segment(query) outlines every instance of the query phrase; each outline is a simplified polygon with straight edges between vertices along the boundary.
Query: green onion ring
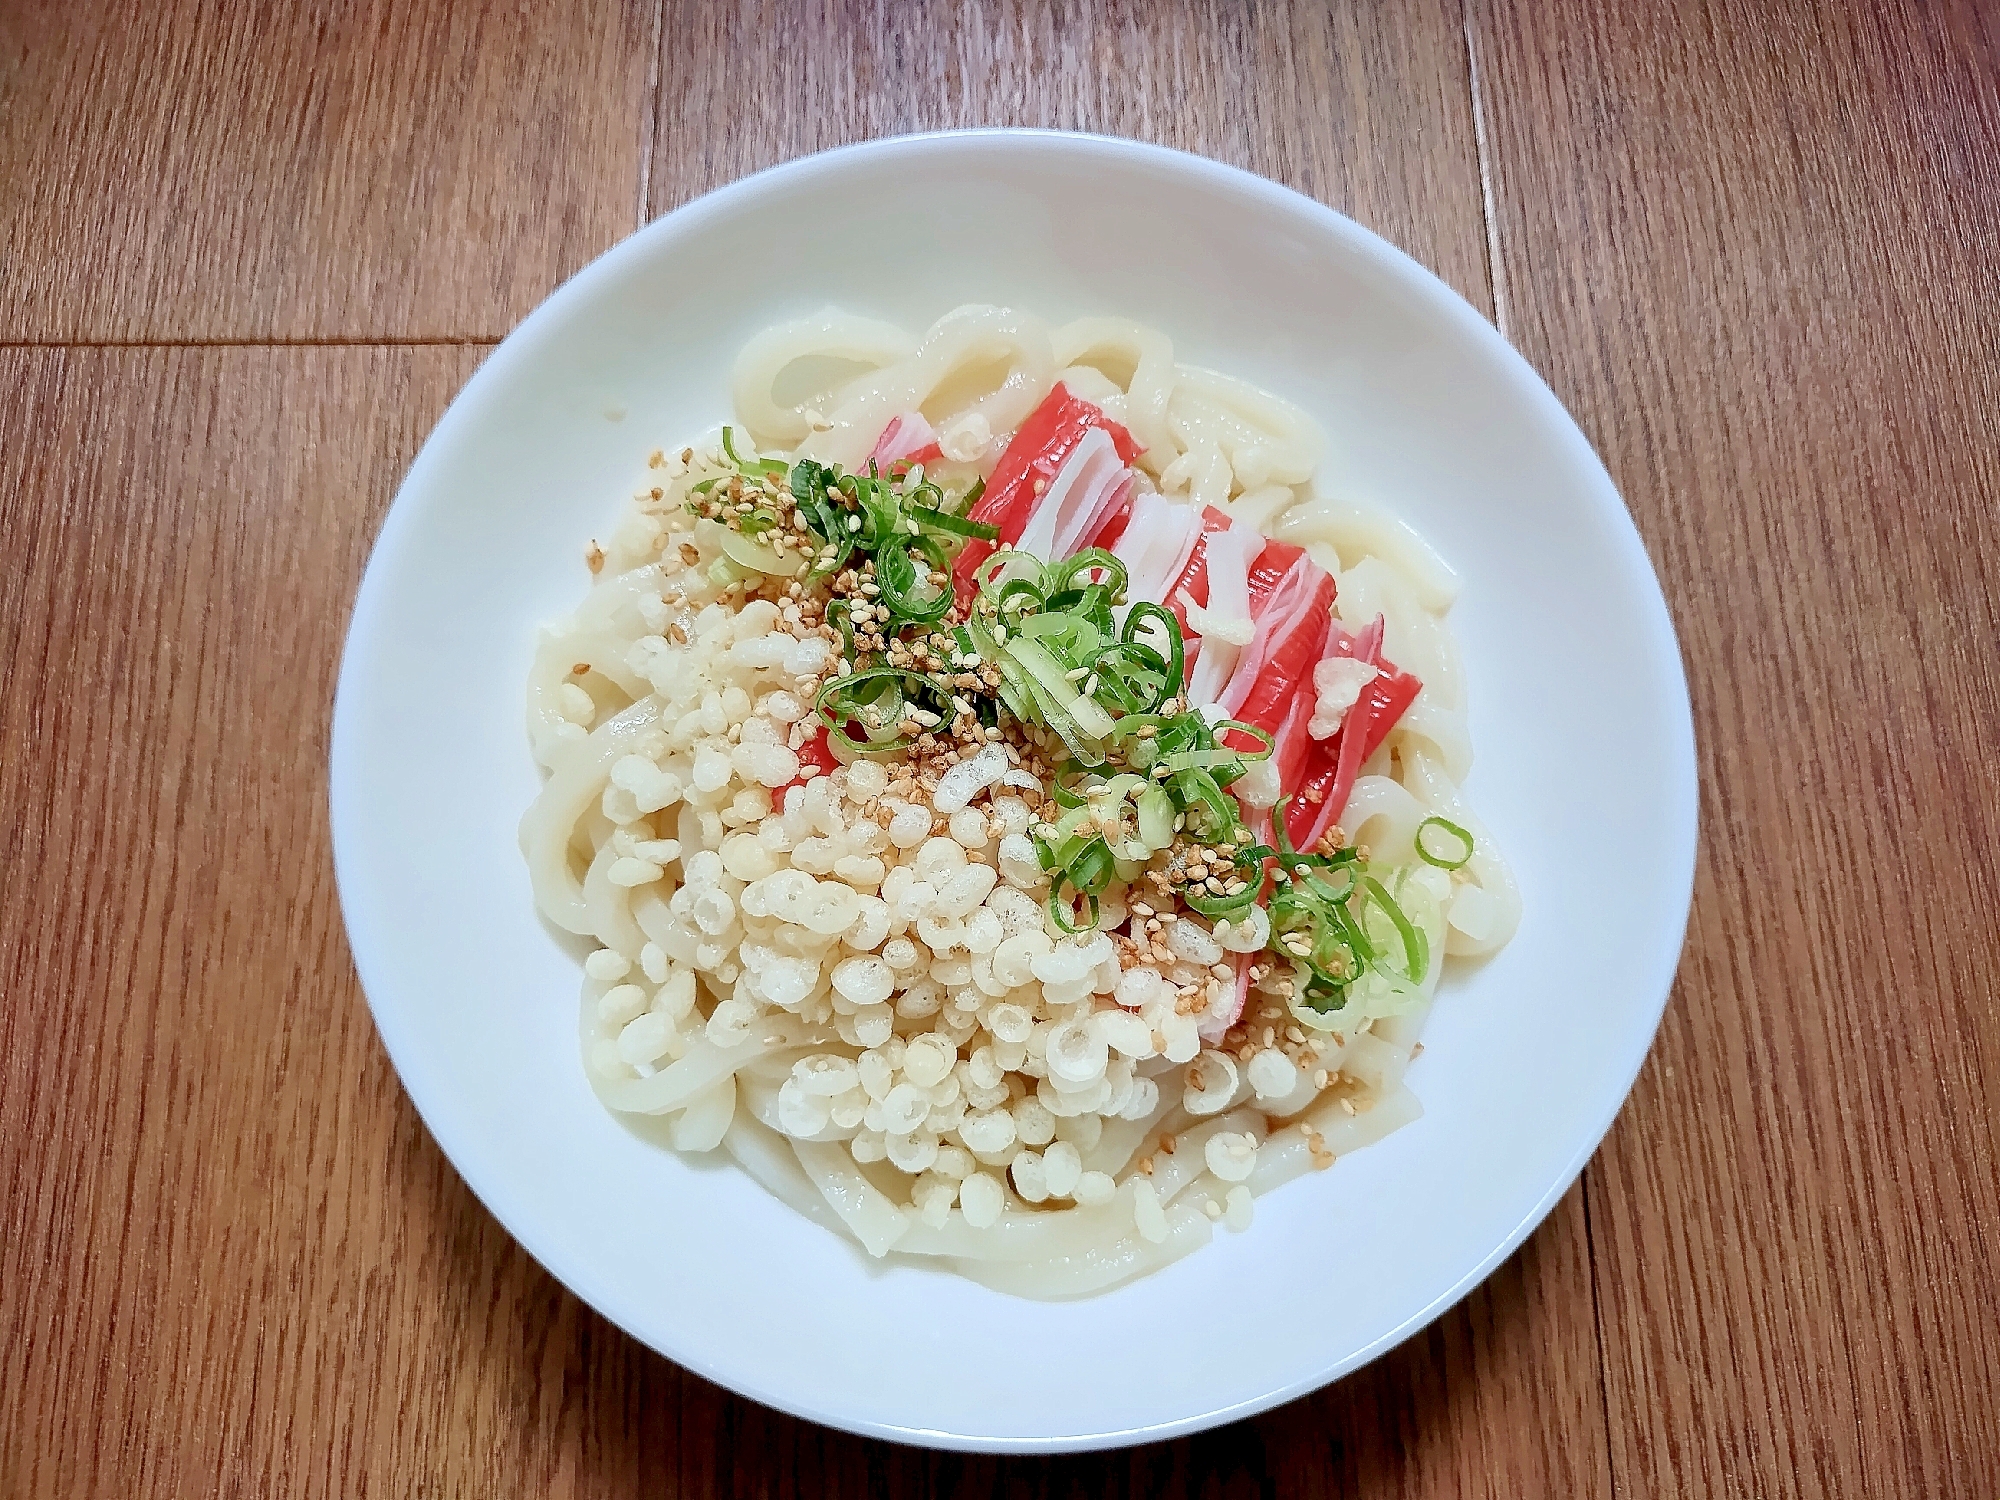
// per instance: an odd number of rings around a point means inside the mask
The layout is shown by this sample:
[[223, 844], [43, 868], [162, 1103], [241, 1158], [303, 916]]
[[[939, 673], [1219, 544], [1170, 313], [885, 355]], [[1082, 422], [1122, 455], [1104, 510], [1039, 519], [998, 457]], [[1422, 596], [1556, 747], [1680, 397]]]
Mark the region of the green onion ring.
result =
[[1138, 633], [1147, 621], [1161, 622], [1167, 644], [1167, 650], [1164, 660], [1169, 686], [1169, 696], [1179, 691], [1185, 679], [1185, 642], [1179, 622], [1171, 612], [1159, 604], [1143, 601], [1133, 605], [1128, 612], [1120, 636], [1121, 643], [1132, 645], [1143, 644]]
[[936, 507], [915, 506], [910, 509], [910, 516], [923, 528], [979, 540], [992, 540], [998, 537], [998, 528], [988, 523], [979, 522], [946, 512]]
[[[884, 666], [867, 669], [832, 681], [823, 686], [815, 701], [815, 711], [828, 730], [829, 735], [854, 754], [882, 754], [908, 747], [914, 740], [908, 736], [858, 743], [847, 732], [847, 724], [858, 719], [865, 723], [874, 720], [880, 728], [889, 728], [890, 711], [882, 706], [883, 692], [893, 693], [893, 723], [900, 724], [911, 706], [911, 696], [902, 691], [901, 683], [912, 682], [925, 692], [934, 694], [934, 688], [925, 676], [899, 668]], [[864, 694], [857, 691], [871, 684], [881, 684], [881, 691]]]
[[[1418, 825], [1414, 841], [1417, 854], [1428, 864], [1448, 871], [1460, 869], [1470, 860], [1477, 846], [1469, 830], [1440, 816], [1431, 816]], [[1463, 843], [1464, 853], [1454, 861], [1436, 855], [1425, 847], [1425, 832], [1433, 827], [1440, 828]]]
[[1428, 969], [1428, 942], [1422, 930], [1415, 926], [1380, 881], [1371, 875], [1361, 875], [1357, 881], [1372, 900], [1381, 906], [1404, 943], [1406, 959], [1406, 975], [1412, 983], [1421, 983]]

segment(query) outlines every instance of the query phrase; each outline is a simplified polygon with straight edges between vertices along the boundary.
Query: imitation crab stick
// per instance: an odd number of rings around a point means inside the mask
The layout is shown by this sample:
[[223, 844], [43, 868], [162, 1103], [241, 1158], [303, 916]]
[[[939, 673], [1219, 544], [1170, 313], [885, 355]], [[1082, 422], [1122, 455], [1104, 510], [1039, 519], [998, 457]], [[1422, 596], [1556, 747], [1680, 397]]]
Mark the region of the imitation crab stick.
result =
[[1115, 548], [1124, 534], [1131, 519], [1137, 486], [1128, 486], [1120, 497], [1099, 522], [1094, 532], [1084, 540], [1083, 546], [1102, 548], [1108, 550]]
[[1344, 808], [1361, 765], [1377, 750], [1417, 696], [1422, 684], [1416, 677], [1398, 668], [1380, 654], [1384, 623], [1380, 616], [1357, 636], [1336, 625], [1330, 629], [1327, 657], [1343, 656], [1367, 662], [1378, 669], [1343, 718], [1339, 729], [1329, 739], [1317, 740], [1304, 733], [1302, 718], [1298, 736], [1307, 747], [1295, 776], [1282, 783], [1296, 794], [1288, 824], [1299, 848], [1307, 848], [1320, 839]]
[[961, 600], [969, 600], [975, 569], [999, 546], [1019, 541], [1036, 509], [1040, 496], [1048, 489], [1076, 449], [1093, 429], [1108, 433], [1119, 459], [1129, 464], [1141, 451], [1129, 432], [1093, 404], [1076, 397], [1059, 381], [1045, 400], [1022, 423], [999, 460], [969, 518], [998, 527], [998, 543], [972, 539], [960, 552], [954, 571]]
[[912, 412], [892, 418], [877, 441], [863, 469], [871, 465], [880, 473], [890, 473], [892, 465], [908, 466], [935, 462], [943, 457], [934, 428], [921, 414]]
[[1099, 522], [1132, 492], [1135, 480], [1108, 433], [1101, 429], [1088, 430], [1039, 497], [1015, 546], [1046, 562], [1060, 561], [1081, 549], [1085, 538], [1096, 530]]
[[[1312, 743], [1303, 728], [1312, 706], [1311, 670], [1323, 650], [1329, 618], [1333, 580], [1315, 568], [1319, 578], [1312, 580], [1305, 609], [1296, 615], [1288, 633], [1256, 671], [1246, 694], [1230, 711], [1230, 717], [1270, 734], [1272, 767], [1276, 786], [1289, 792], [1299, 786]], [[1224, 736], [1224, 744], [1250, 752], [1261, 747], [1254, 737], [1235, 730]]]
[[1280, 541], [1265, 539], [1263, 547], [1250, 567], [1248, 585], [1252, 617], [1259, 615], [1279, 584], [1304, 555], [1303, 549]]
[[1232, 677], [1242, 653], [1255, 639], [1255, 614], [1248, 586], [1248, 573], [1266, 540], [1259, 533], [1240, 525], [1231, 525], [1227, 530], [1205, 533], [1201, 547], [1208, 576], [1202, 581], [1201, 598], [1188, 589], [1177, 590], [1173, 601], [1183, 621], [1195, 631], [1186, 685], [1189, 702], [1197, 707], [1212, 704], [1219, 698]]
[[1271, 590], [1260, 612], [1252, 604], [1257, 626], [1255, 638], [1243, 654], [1218, 703], [1231, 717], [1270, 730], [1282, 721], [1292, 699], [1324, 652], [1335, 589], [1332, 577], [1301, 554]]
[[1201, 529], [1186, 563], [1176, 577], [1165, 587], [1162, 598], [1157, 601], [1171, 610], [1185, 628], [1186, 624], [1186, 609], [1180, 598], [1183, 592], [1197, 604], [1205, 606], [1209, 599], [1207, 544], [1210, 535], [1230, 528], [1233, 523], [1225, 513], [1212, 506], [1204, 509], [1201, 519]]

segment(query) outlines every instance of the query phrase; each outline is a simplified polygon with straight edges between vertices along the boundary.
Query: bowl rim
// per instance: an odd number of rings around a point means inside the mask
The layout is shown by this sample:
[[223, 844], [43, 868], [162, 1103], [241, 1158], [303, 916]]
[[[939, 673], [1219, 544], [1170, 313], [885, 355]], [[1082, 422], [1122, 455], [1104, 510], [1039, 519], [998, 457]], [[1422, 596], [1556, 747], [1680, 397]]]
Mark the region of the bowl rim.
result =
[[1138, 166], [1182, 172], [1297, 215], [1420, 296], [1448, 320], [1451, 332], [1482, 347], [1590, 480], [1591, 503], [1605, 510], [1619, 550], [1653, 586], [1636, 600], [1632, 627], [1661, 676], [1665, 714], [1675, 727], [1671, 784], [1658, 789], [1674, 829], [1669, 868], [1661, 872], [1679, 916], [1649, 933], [1657, 948], [1644, 967], [1654, 973], [1648, 1007], [1636, 1009], [1624, 1052], [1604, 1074], [1606, 1107], [1546, 1189], [1470, 1267], [1394, 1327], [1313, 1373], [1223, 1404], [1125, 1428], [1056, 1437], [961, 1434], [871, 1419], [781, 1394], [758, 1377], [755, 1361], [740, 1365], [636, 1333], [600, 1311], [627, 1335], [703, 1378], [775, 1410], [857, 1435], [934, 1448], [1009, 1454], [1091, 1451], [1166, 1440], [1255, 1415], [1323, 1387], [1365, 1365], [1423, 1329], [1471, 1292], [1536, 1229], [1578, 1178], [1622, 1109], [1657, 1033], [1680, 962], [1692, 902], [1698, 835], [1698, 773], [1691, 709], [1683, 658], [1659, 578], [1627, 505], [1593, 446], [1539, 373], [1475, 307], [1428, 268], [1375, 232], [1315, 198], [1247, 170], [1179, 149], [1117, 136], [1040, 128], [983, 127], [902, 134], [846, 144], [781, 162], [709, 190], [645, 224], [574, 272], [495, 345], [452, 400], [417, 453], [379, 527], [350, 613], [333, 705], [328, 763], [328, 800], [333, 864], [349, 951], [376, 1028], [399, 1080], [440, 1150], [480, 1203], [535, 1262], [594, 1311], [622, 1300], [589, 1269], [554, 1254], [501, 1172], [489, 1171], [457, 1128], [414, 1036], [395, 1009], [377, 1004], [380, 945], [351, 895], [360, 836], [354, 826], [360, 660], [382, 624], [384, 558], [413, 524], [416, 507], [458, 429], [471, 423], [489, 388], [498, 387], [595, 288], [715, 219], [827, 169], [870, 158], [1013, 146], [1096, 158], [1110, 170]]

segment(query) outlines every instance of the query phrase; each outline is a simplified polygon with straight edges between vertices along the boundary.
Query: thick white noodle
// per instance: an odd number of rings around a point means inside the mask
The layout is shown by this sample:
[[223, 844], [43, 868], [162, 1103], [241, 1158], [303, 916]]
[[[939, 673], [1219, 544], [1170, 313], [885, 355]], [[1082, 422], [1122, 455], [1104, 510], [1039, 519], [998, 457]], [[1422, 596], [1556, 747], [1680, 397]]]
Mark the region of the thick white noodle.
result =
[[[760, 1034], [734, 1047], [722, 1047], [703, 1038], [683, 1057], [649, 1077], [633, 1079], [607, 1079], [593, 1076], [593, 1085], [610, 1108], [629, 1113], [663, 1114], [684, 1108], [706, 1088], [751, 1063], [775, 1047], [799, 1045], [808, 1028], [794, 1019], [787, 1018], [760, 1022]], [[775, 1033], [777, 1041], [764, 1040]]]
[[1082, 1158], [1085, 1169], [1101, 1171], [1116, 1178], [1122, 1173], [1143, 1145], [1171, 1127], [1169, 1117], [1185, 1118], [1179, 1111], [1179, 1092], [1162, 1086], [1160, 1102], [1151, 1114], [1138, 1120], [1114, 1120], [1106, 1125], [1095, 1147]]
[[[622, 955], [630, 981], [586, 980], [579, 1029], [589, 1082], [610, 1109], [665, 1117], [667, 1137], [681, 1150], [725, 1149], [779, 1199], [870, 1252], [920, 1259], [1018, 1296], [1082, 1297], [1155, 1269], [1207, 1242], [1230, 1187], [1207, 1168], [1205, 1145], [1220, 1131], [1242, 1132], [1260, 1145], [1246, 1188], [1263, 1193], [1313, 1168], [1315, 1145], [1340, 1157], [1415, 1119], [1421, 1108], [1403, 1080], [1433, 1000], [1441, 963], [1389, 1013], [1357, 1018], [1327, 1037], [1328, 1089], [1303, 1070], [1282, 1097], [1257, 1098], [1244, 1068], [1231, 1095], [1189, 1115], [1180, 1067], [1155, 1057], [1135, 1070], [1158, 1085], [1159, 1102], [1140, 1120], [1106, 1119], [1080, 1161], [1115, 1180], [1113, 1196], [1092, 1206], [1030, 1208], [1007, 1183], [1000, 1218], [976, 1229], [955, 1206], [935, 1224], [899, 1200], [911, 1181], [883, 1160], [856, 1161], [858, 1126], [829, 1123], [807, 1138], [784, 1131], [779, 1098], [793, 1064], [813, 1052], [857, 1058], [861, 1050], [794, 1016], [764, 1012], [745, 1031], [710, 1028], [718, 1002], [756, 985], [683, 919], [680, 860], [637, 888], [614, 881], [612, 769], [628, 754], [651, 758], [689, 743], [676, 726], [700, 707], [700, 686], [661, 633], [671, 572], [657, 557], [663, 514], [679, 506], [688, 483], [676, 451], [605, 548], [604, 570], [576, 611], [539, 641], [527, 693], [530, 746], [549, 778], [520, 825], [537, 906], [548, 920]], [[1179, 364], [1166, 334], [1128, 319], [1090, 316], [1056, 327], [1007, 308], [962, 306], [917, 338], [892, 325], [831, 310], [769, 329], [746, 344], [731, 378], [737, 420], [760, 444], [855, 467], [893, 417], [918, 411], [935, 426], [993, 435], [971, 468], [989, 473], [1011, 433], [1060, 380], [1125, 424], [1143, 448], [1135, 523], [1118, 546], [1140, 583], [1177, 577], [1206, 504], [1226, 510], [1237, 525], [1303, 546], [1338, 579], [1337, 618], [1351, 632], [1384, 618], [1384, 654], [1423, 682], [1415, 703], [1359, 776], [1342, 819], [1347, 833], [1431, 893], [1411, 907], [1437, 952], [1476, 957], [1503, 946], [1520, 920], [1520, 894], [1494, 840], [1459, 791], [1472, 759], [1458, 649], [1445, 618], [1459, 580], [1407, 523], [1353, 499], [1314, 493], [1327, 443], [1304, 412], [1239, 380]], [[657, 1069], [624, 1067], [616, 1043], [630, 1010], [611, 989], [659, 975], [662, 955], [676, 970], [703, 969], [695, 994], [652, 1000], [673, 1040]], [[1453, 879], [1415, 864], [1418, 825], [1440, 814], [1474, 833], [1475, 854]], [[658, 814], [688, 856], [721, 843], [718, 816], [685, 801]], [[1144, 1180], [1164, 1211], [1165, 1238], [1144, 1239], [1134, 1205]], [[698, 636], [723, 616], [689, 606], [674, 616]], [[980, 1157], [981, 1168], [1007, 1178], [1005, 1158]]]
[[921, 409], [955, 377], [964, 377], [998, 360], [1003, 368], [993, 386], [949, 416], [980, 415], [994, 432], [1012, 431], [1045, 397], [1054, 384], [1054, 364], [1048, 328], [1040, 319], [999, 308], [966, 306], [941, 318], [908, 356], [845, 388], [827, 418], [828, 428], [808, 435], [798, 450], [805, 456], [850, 467], [863, 463], [891, 417]]
[[958, 1262], [961, 1273], [995, 1290], [1043, 1301], [1091, 1295], [1158, 1269], [1208, 1244], [1214, 1225], [1199, 1208], [1189, 1203], [1175, 1203], [1165, 1208], [1167, 1228], [1164, 1240], [1154, 1244], [1132, 1234], [1072, 1256], [1045, 1263], [993, 1262]]
[[1372, 1102], [1367, 1110], [1348, 1116], [1337, 1099], [1326, 1099], [1298, 1123], [1274, 1133], [1259, 1151], [1258, 1161], [1246, 1184], [1256, 1196], [1303, 1174], [1312, 1167], [1311, 1141], [1299, 1125], [1312, 1126], [1322, 1147], [1336, 1158], [1375, 1142], [1421, 1116], [1421, 1104], [1407, 1088], [1400, 1088]]
[[[1205, 456], [1194, 465], [1196, 499], [1210, 504], [1227, 498], [1230, 487], [1253, 490], [1274, 482], [1289, 485], [1310, 480], [1324, 452], [1325, 440], [1315, 423], [1298, 408], [1243, 381], [1206, 370], [1182, 366], [1168, 408], [1168, 425], [1186, 455], [1199, 452]], [[1212, 465], [1219, 459], [1229, 475], [1220, 494], [1213, 493]]]
[[538, 908], [550, 920], [571, 933], [587, 934], [592, 931], [588, 902], [567, 854], [575, 825], [600, 797], [613, 765], [625, 754], [632, 753], [645, 735], [659, 726], [663, 704], [649, 696], [598, 725], [579, 743], [557, 750], [549, 761], [553, 774], [523, 818], [520, 835]]
[[[864, 365], [878, 371], [908, 358], [916, 342], [899, 326], [829, 310], [815, 316], [774, 326], [753, 338], [740, 353], [733, 371], [732, 396], [736, 413], [760, 442], [792, 446], [806, 437], [812, 428], [806, 409], [812, 403], [781, 407], [773, 392], [780, 375], [800, 360], [812, 358]], [[858, 380], [834, 390], [815, 393], [819, 400], [837, 399]]]
[[1045, 1262], [1080, 1254], [1122, 1234], [1133, 1222], [1133, 1190], [1130, 1180], [1103, 1204], [1041, 1212], [1006, 1214], [986, 1229], [973, 1229], [955, 1209], [942, 1227], [934, 1228], [917, 1220], [896, 1247], [901, 1251], [951, 1257], [968, 1261]]
[[647, 940], [632, 914], [631, 890], [611, 882], [608, 871], [617, 858], [609, 841], [597, 849], [583, 881], [584, 905], [590, 933], [600, 942], [628, 959], [638, 960]]
[[1268, 1126], [1262, 1115], [1254, 1110], [1234, 1110], [1176, 1134], [1174, 1151], [1154, 1154], [1154, 1170], [1149, 1178], [1161, 1202], [1172, 1202], [1205, 1172], [1204, 1152], [1208, 1141], [1217, 1133], [1230, 1132], [1248, 1135], [1260, 1145], [1268, 1133]]
[[1410, 580], [1425, 608], [1442, 614], [1455, 601], [1460, 584], [1455, 574], [1420, 535], [1399, 518], [1352, 501], [1318, 498], [1303, 502], [1277, 522], [1273, 536], [1300, 545], [1317, 539], [1330, 542], [1349, 565], [1363, 557], [1379, 557]]
[[[1103, 399], [1092, 392], [1108, 387], [1122, 396], [1120, 418], [1146, 450], [1164, 450], [1171, 442], [1166, 411], [1178, 377], [1171, 342], [1162, 332], [1130, 320], [1107, 317], [1089, 317], [1073, 321], [1056, 330], [1052, 340], [1054, 360], [1063, 368], [1063, 378], [1084, 399]], [[1122, 384], [1108, 372], [1115, 362], [1129, 367]], [[1099, 383], [1086, 390], [1082, 376], [1093, 373]]]
[[801, 1167], [793, 1142], [757, 1121], [739, 1114], [722, 1142], [733, 1158], [757, 1181], [786, 1204], [832, 1232], [852, 1239], [846, 1226]]
[[800, 1165], [848, 1230], [874, 1256], [885, 1254], [909, 1230], [913, 1217], [890, 1200], [865, 1177], [849, 1152], [841, 1144], [793, 1143]]
[[[1479, 933], [1470, 932], [1461, 926], [1455, 910], [1447, 938], [1446, 953], [1456, 956], [1485, 956], [1505, 945], [1518, 927], [1522, 908], [1521, 897], [1511, 869], [1499, 853], [1494, 838], [1469, 807], [1455, 783], [1436, 764], [1423, 755], [1412, 756], [1405, 771], [1411, 786], [1436, 812], [1465, 828], [1475, 839], [1475, 849], [1463, 872], [1469, 876], [1468, 887], [1481, 893], [1491, 907]], [[1467, 894], [1461, 890], [1457, 899], [1463, 903]]]

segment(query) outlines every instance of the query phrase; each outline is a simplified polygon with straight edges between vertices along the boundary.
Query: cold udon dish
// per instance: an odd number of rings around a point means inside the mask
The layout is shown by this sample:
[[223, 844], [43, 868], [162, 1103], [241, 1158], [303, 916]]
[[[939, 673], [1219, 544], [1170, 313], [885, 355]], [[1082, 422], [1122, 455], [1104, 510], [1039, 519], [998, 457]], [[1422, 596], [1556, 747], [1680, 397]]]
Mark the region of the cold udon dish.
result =
[[1407, 526], [1313, 487], [1324, 443], [1301, 411], [1242, 382], [1178, 363], [1162, 332], [1107, 317], [1052, 327], [1023, 312], [964, 306], [923, 334], [833, 313], [768, 330], [738, 360], [731, 426], [657, 453], [616, 531], [586, 554], [596, 581], [573, 615], [545, 631], [529, 686], [532, 747], [549, 776], [521, 828], [537, 901], [550, 921], [599, 945], [584, 964], [582, 1059], [610, 1110], [665, 1117], [675, 1147], [725, 1151], [782, 1200], [876, 1255], [914, 1256], [1021, 1296], [1074, 1296], [1112, 1287], [1251, 1223], [1254, 1196], [1382, 1138], [1420, 1112], [1403, 1078], [1448, 959], [1492, 952], [1515, 930], [1519, 901], [1505, 863], [1458, 789], [1471, 760], [1459, 659], [1445, 621], [1454, 578]]

